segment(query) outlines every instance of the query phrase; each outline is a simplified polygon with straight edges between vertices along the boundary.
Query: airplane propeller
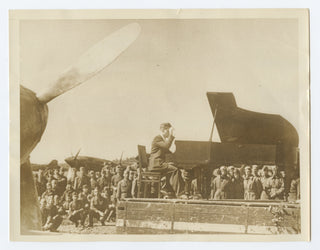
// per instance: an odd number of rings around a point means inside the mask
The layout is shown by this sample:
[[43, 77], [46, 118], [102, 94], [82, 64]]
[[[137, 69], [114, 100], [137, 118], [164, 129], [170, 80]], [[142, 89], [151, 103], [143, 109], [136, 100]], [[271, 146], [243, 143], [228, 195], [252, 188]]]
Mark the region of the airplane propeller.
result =
[[[137, 39], [141, 29], [139, 24], [135, 23], [131, 23], [108, 36], [96, 44], [83, 54], [76, 63], [71, 66], [54, 81], [52, 83], [50, 87], [37, 94], [30, 90], [20, 85], [20, 163], [21, 167], [20, 176], [20, 186], [21, 228], [21, 232], [28, 232], [31, 230], [41, 230], [41, 215], [37, 197], [37, 193], [33, 178], [29, 156], [30, 154], [40, 141], [48, 120], [48, 108], [47, 103], [51, 100], [60, 95], [86, 81], [93, 77], [111, 63]], [[80, 149], [75, 158], [77, 159]]]
[[75, 160], [76, 160], [81, 150], [81, 147], [75, 156], [74, 159]]

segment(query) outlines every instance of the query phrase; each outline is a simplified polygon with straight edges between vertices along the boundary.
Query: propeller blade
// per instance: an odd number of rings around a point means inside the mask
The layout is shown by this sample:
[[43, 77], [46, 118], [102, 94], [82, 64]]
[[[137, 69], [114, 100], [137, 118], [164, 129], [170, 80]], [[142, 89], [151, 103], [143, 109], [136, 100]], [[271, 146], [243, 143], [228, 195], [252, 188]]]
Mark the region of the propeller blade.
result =
[[76, 160], [81, 150], [81, 147], [75, 156], [74, 159], [75, 160]]
[[37, 95], [40, 102], [45, 103], [73, 88], [91, 78], [102, 70], [108, 65], [110, 64], [125, 50], [135, 41], [139, 34], [141, 29], [140, 25], [136, 23], [132, 23], [116, 31], [93, 46], [81, 56], [77, 62], [66, 70], [50, 87]]
[[120, 167], [121, 166], [123, 154], [123, 151], [122, 151], [119, 163]]

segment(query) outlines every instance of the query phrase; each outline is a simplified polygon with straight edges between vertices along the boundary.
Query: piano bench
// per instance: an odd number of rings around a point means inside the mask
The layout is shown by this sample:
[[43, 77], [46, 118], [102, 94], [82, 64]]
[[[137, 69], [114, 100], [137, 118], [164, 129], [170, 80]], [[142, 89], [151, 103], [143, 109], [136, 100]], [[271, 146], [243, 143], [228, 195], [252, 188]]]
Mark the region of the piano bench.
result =
[[[160, 198], [161, 180], [162, 177], [161, 173], [157, 172], [142, 172], [140, 175], [140, 183], [138, 193], [138, 198], [149, 198], [148, 195], [148, 191], [150, 191], [151, 191], [151, 185], [154, 184], [157, 188], [157, 198]], [[143, 192], [143, 197], [141, 197], [141, 188]], [[148, 190], [148, 186], [150, 189]]]

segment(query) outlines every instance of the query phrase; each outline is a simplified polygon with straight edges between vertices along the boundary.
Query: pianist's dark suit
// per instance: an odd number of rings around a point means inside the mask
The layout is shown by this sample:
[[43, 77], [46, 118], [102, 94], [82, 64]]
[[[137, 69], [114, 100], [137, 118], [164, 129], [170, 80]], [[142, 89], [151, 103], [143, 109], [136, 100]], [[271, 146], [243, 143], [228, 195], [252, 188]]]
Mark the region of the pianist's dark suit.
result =
[[160, 134], [153, 139], [151, 147], [151, 152], [149, 162], [149, 168], [148, 166], [149, 171], [164, 171], [168, 170], [169, 164], [165, 163], [165, 155], [170, 153], [169, 149], [171, 146], [174, 139], [174, 136], [171, 135], [165, 140]]
[[149, 171], [160, 172], [165, 176], [166, 176], [166, 180], [165, 184], [161, 189], [167, 192], [173, 192], [177, 197], [179, 194], [183, 186], [181, 183], [182, 180], [180, 171], [171, 163], [165, 162], [165, 155], [171, 152], [168, 150], [171, 146], [174, 139], [174, 136], [171, 135], [168, 139], [164, 140], [164, 139], [160, 134], [153, 139], [151, 147], [151, 152], [149, 160], [149, 164], [148, 169]]

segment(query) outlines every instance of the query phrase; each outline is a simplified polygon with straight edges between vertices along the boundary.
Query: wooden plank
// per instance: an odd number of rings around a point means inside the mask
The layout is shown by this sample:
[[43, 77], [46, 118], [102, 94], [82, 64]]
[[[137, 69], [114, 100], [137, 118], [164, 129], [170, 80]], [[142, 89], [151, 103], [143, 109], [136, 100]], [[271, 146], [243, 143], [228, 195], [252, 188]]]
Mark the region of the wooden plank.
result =
[[286, 213], [283, 217], [282, 224], [277, 224], [272, 220], [276, 217], [268, 210], [271, 204], [273, 207], [282, 206], [284, 203], [249, 202], [245, 201], [238, 202], [230, 201], [199, 202], [178, 200], [158, 200], [144, 199], [147, 201], [141, 200], [133, 200], [120, 202], [118, 207], [117, 220], [117, 227], [124, 228], [127, 233], [130, 228], [143, 228], [153, 230], [164, 230], [168, 233], [179, 232], [185, 232], [194, 233], [198, 232], [225, 233], [273, 234], [281, 232], [284, 233], [300, 233], [300, 209], [298, 204], [284, 204]]

